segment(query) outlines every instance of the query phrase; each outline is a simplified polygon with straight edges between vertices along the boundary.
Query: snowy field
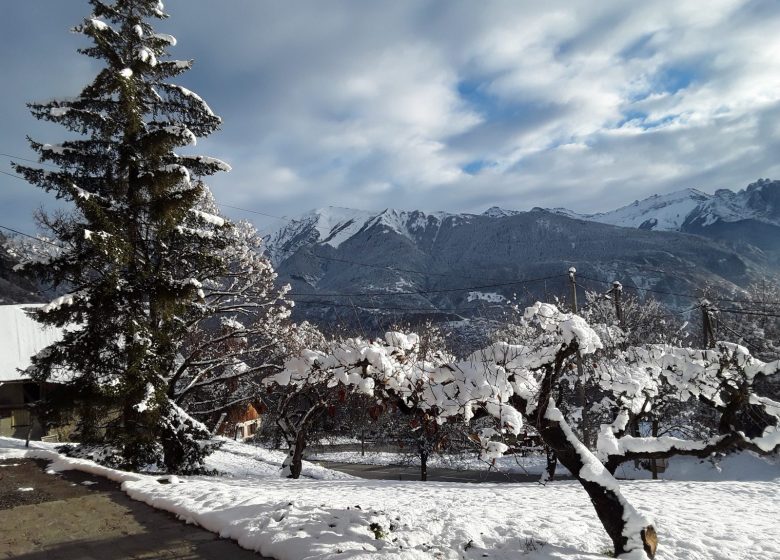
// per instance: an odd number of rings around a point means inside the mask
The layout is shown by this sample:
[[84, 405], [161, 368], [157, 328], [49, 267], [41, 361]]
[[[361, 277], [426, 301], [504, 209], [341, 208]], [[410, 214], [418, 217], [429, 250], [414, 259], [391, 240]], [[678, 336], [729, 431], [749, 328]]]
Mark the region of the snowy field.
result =
[[[544, 456], [537, 455], [521, 456], [505, 456], [496, 459], [494, 463], [481, 460], [477, 454], [446, 455], [432, 455], [429, 459], [427, 464], [429, 468], [441, 468], [474, 471], [489, 471], [517, 474], [541, 475], [546, 467], [546, 460]], [[405, 454], [389, 452], [367, 452], [362, 456], [360, 452], [352, 451], [342, 451], [330, 452], [326, 451], [308, 454], [307, 458], [311, 461], [320, 461], [384, 466], [395, 465], [419, 466], [420, 462], [418, 457], [412, 454]], [[571, 476], [569, 472], [559, 464], [555, 474]]]
[[[362, 480], [307, 464], [303, 472], [309, 478], [293, 481], [277, 478], [283, 454], [229, 441], [209, 459], [208, 467], [222, 471], [221, 476], [197, 477], [165, 477], [172, 484], [160, 484], [160, 477], [127, 473], [101, 467], [84, 460], [59, 457], [53, 445], [34, 442], [28, 451], [20, 441], [0, 437], [0, 458], [35, 457], [52, 460], [52, 470], [77, 469], [121, 481], [124, 490], [133, 498], [174, 513], [249, 548], [281, 560], [340, 558], [351, 559], [470, 559], [602, 559], [611, 546], [585, 494], [576, 482], [558, 482], [544, 487], [537, 484], [458, 484]], [[691, 559], [780, 559], [780, 543], [776, 537], [780, 513], [780, 466], [775, 462], [746, 455], [722, 462], [720, 471], [705, 462], [683, 461], [669, 469], [676, 476], [688, 476], [690, 480], [664, 481], [623, 481], [624, 494], [641, 510], [654, 518], [660, 539], [658, 558], [666, 560]]]

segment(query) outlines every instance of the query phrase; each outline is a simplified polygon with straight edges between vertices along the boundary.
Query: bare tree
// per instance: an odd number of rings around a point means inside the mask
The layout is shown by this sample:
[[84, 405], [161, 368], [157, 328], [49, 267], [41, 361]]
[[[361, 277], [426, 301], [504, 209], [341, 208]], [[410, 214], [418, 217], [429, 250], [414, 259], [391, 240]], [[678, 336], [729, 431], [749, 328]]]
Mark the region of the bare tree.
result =
[[[292, 303], [285, 298], [290, 286], [277, 286], [277, 276], [268, 258], [263, 255], [263, 242], [254, 227], [246, 222], [238, 222], [231, 230], [231, 241], [225, 249], [225, 257], [229, 265], [224, 273], [200, 280], [199, 288], [202, 292], [202, 312], [187, 323], [188, 335], [170, 379], [169, 396], [192, 415], [212, 425], [221, 412], [234, 406], [257, 401], [264, 389], [260, 384], [262, 377], [280, 370], [286, 356], [297, 349], [295, 339], [297, 327], [289, 320]], [[210, 196], [203, 204], [204, 210], [216, 214], [217, 210]]]

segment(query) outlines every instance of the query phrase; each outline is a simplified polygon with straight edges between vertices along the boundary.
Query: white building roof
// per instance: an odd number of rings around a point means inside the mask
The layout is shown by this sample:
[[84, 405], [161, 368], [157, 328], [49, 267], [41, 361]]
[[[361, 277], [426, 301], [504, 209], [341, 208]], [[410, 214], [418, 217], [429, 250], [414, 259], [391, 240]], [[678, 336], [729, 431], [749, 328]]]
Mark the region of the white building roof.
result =
[[31, 363], [30, 358], [46, 347], [62, 338], [62, 330], [57, 328], [45, 326], [33, 320], [25, 313], [25, 309], [40, 307], [40, 304], [24, 304], [20, 305], [0, 305], [0, 382], [17, 381], [30, 378], [17, 369], [26, 369]]

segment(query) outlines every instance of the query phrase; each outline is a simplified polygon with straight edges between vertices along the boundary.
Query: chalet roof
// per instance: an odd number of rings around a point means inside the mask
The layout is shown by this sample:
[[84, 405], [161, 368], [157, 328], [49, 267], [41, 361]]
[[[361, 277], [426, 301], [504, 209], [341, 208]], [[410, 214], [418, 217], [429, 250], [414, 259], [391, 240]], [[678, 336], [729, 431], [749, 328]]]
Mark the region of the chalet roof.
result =
[[31, 363], [30, 358], [44, 348], [61, 339], [63, 330], [56, 328], [43, 326], [29, 317], [23, 310], [38, 307], [42, 304], [22, 304], [20, 305], [0, 305], [0, 382], [17, 381], [30, 378], [17, 370], [27, 368]]

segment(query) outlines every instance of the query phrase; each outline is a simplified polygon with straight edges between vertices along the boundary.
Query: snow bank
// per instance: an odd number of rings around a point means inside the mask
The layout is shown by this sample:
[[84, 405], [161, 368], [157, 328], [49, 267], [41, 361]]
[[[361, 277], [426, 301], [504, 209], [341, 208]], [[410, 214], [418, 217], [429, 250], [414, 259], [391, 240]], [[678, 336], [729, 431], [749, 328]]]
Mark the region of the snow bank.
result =
[[[725, 456], [715, 461], [693, 457], [674, 457], [670, 459], [667, 468], [658, 476], [663, 480], [686, 481], [771, 481], [780, 482], [780, 456], [761, 456], [749, 451], [745, 451]], [[629, 479], [651, 479], [651, 473], [643, 469], [635, 469], [632, 463], [627, 463], [618, 468], [616, 476]]]

